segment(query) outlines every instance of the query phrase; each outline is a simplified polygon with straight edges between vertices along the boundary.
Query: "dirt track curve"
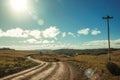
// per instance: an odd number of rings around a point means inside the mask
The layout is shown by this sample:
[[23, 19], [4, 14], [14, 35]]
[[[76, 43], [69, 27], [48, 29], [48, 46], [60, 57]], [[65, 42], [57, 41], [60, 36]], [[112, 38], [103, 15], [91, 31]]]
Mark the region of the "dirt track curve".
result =
[[40, 65], [37, 66], [24, 71], [22, 71], [18, 73], [5, 77], [1, 79], [0, 80], [79, 80], [77, 77], [75, 70], [68, 64], [64, 62], [44, 62], [34, 59], [33, 59], [30, 57], [27, 58], [29, 59], [36, 62], [40, 64]]

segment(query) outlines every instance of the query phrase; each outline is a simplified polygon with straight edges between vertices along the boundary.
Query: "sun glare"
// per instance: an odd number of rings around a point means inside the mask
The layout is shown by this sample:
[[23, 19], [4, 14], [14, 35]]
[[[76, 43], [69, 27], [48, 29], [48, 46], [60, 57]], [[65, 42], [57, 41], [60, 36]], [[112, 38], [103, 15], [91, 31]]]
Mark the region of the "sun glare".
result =
[[27, 1], [28, 0], [10, 0], [10, 4], [12, 8], [15, 12], [25, 12], [26, 11], [28, 6]]

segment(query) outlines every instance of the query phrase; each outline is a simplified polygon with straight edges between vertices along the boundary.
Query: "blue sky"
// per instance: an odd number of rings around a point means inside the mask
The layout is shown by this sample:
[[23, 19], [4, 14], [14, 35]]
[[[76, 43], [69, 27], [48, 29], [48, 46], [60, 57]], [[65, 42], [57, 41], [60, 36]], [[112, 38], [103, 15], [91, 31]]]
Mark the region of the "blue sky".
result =
[[0, 47], [8, 47], [18, 49], [48, 49], [69, 48], [80, 49], [103, 48], [107, 48], [107, 27], [106, 20], [103, 20], [102, 17], [105, 16], [109, 15], [114, 17], [114, 18], [110, 20], [111, 43], [111, 47], [116, 48], [120, 48], [120, 26], [119, 28], [120, 20], [120, 9], [119, 11], [120, 5], [120, 1], [118, 0], [26, 0], [19, 2], [19, 0], [0, 0]]

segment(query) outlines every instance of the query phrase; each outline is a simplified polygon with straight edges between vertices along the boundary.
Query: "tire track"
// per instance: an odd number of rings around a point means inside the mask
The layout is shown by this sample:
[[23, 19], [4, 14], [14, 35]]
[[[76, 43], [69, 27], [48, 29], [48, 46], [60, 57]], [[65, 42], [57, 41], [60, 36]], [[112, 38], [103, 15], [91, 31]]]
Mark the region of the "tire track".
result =
[[12, 75], [2, 79], [5, 80], [10, 80], [18, 76], [25, 75], [25, 74], [33, 71], [40, 68], [41, 67], [42, 67], [46, 64], [44, 63], [43, 63], [39, 65], [30, 69], [17, 73]]
[[[52, 75], [48, 75], [45, 79], [44, 77], [44, 80], [49, 80], [51, 77], [55, 76], [58, 71], [60, 67], [60, 62], [57, 62], [56, 65], [55, 69], [49, 74], [53, 74]], [[52, 78], [52, 80], [53, 80], [53, 79]]]
[[65, 72], [64, 70], [62, 77], [63, 77], [63, 80], [73, 80], [71, 79], [70, 78], [71, 74], [70, 76], [71, 73], [67, 64], [65, 63], [63, 63], [64, 67]]
[[57, 63], [50, 63], [53, 65], [51, 66], [47, 69], [43, 71], [45, 72], [42, 72], [35, 76], [30, 79], [31, 80], [45, 80], [46, 77], [50, 75], [51, 75], [51, 74], [57, 67]]
[[47, 66], [44, 67], [39, 69], [40, 70], [38, 70], [33, 74], [28, 76], [23, 79], [20, 80], [29, 80], [34, 77], [35, 77], [46, 70], [50, 68], [52, 65], [51, 63], [47, 63]]
[[74, 80], [73, 71], [70, 65], [67, 64], [63, 62], [59, 62], [59, 66], [58, 64], [59, 67], [55, 70], [54, 74], [52, 74], [48, 77], [42, 80]]
[[64, 68], [64, 64], [61, 62], [59, 62], [58, 69], [53, 73], [55, 74], [51, 75], [44, 80], [65, 80], [63, 78], [63, 74], [65, 70]]
[[40, 63], [41, 64], [37, 66], [27, 70], [17, 73], [12, 76], [4, 77], [6, 78], [0, 79], [1, 80], [79, 80], [75, 78], [76, 76], [75, 71], [72, 66], [65, 62], [44, 62], [34, 59], [30, 57], [27, 58], [29, 59], [36, 62]]
[[33, 61], [39, 63], [40, 65], [34, 67], [20, 72], [9, 76], [5, 77], [1, 79], [0, 80], [21, 80], [21, 78], [25, 78], [24, 77], [32, 75], [34, 73], [35, 73], [40, 70], [44, 69], [44, 67], [48, 66], [48, 63], [35, 59], [31, 58], [32, 57], [27, 57], [28, 59]]
[[60, 65], [57, 71], [56, 70], [56, 74], [55, 74], [50, 78], [47, 80], [74, 80], [73, 77], [72, 69], [71, 69], [70, 65], [69, 65], [64, 62], [60, 62]]
[[70, 66], [71, 65], [67, 65], [69, 74], [68, 75], [68, 79], [66, 80], [74, 80], [73, 76], [73, 72]]
[[46, 63], [44, 66], [40, 67], [37, 69], [23, 75], [21, 75], [10, 80], [27, 80], [32, 76], [36, 74], [42, 70], [43, 70], [49, 66], [50, 65]]

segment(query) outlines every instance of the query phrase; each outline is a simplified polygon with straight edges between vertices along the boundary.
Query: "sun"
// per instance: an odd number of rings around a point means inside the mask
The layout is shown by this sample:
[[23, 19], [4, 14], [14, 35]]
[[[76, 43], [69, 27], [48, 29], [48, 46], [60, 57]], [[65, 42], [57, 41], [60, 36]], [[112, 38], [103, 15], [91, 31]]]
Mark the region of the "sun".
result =
[[27, 0], [10, 0], [10, 4], [11, 8], [16, 12], [20, 12], [18, 13], [22, 12], [25, 12], [26, 11], [28, 7], [28, 3]]

